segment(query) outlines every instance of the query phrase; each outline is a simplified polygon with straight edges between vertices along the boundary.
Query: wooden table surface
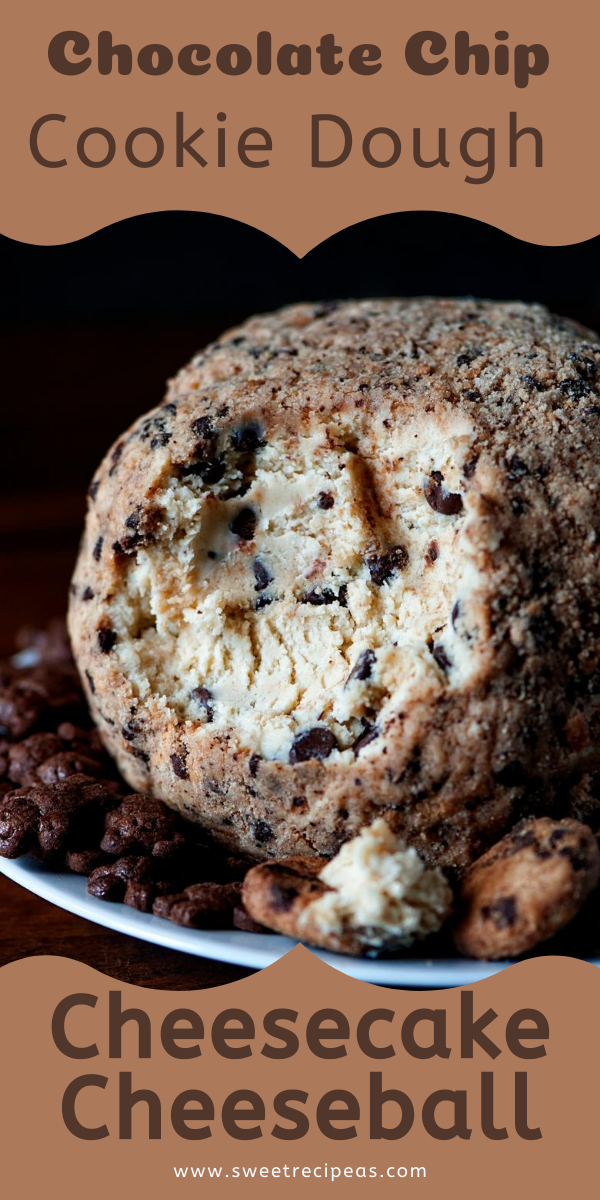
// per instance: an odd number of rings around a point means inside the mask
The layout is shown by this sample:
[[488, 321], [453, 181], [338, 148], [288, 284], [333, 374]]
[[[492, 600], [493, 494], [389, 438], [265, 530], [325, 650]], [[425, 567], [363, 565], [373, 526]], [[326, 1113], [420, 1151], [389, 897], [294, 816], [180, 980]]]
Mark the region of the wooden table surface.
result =
[[111, 931], [66, 912], [35, 896], [0, 874], [0, 967], [14, 960], [43, 954], [67, 957], [80, 961], [120, 981], [165, 990], [185, 989], [190, 990], [209, 988], [237, 980], [254, 972], [167, 950]]

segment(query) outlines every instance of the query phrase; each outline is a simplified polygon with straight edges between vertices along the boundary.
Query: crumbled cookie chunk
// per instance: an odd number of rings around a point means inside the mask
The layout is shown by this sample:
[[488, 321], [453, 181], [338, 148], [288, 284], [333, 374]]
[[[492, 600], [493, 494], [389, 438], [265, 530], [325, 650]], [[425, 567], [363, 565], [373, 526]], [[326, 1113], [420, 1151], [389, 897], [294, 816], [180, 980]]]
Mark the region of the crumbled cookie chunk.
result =
[[[600, 506], [591, 503], [600, 455], [600, 343], [597, 335], [530, 304], [420, 298], [299, 305], [251, 320], [196, 356], [169, 386], [167, 404], [142, 417], [106, 458], [89, 511], [70, 607], [70, 632], [95, 719], [131, 788], [160, 797], [229, 849], [262, 858], [307, 854], [328, 856], [380, 816], [429, 863], [462, 872], [525, 811], [555, 816], [571, 782], [585, 771], [600, 773], [600, 557], [586, 549], [600, 543]], [[127, 742], [120, 732], [133, 707], [143, 730], [143, 742]], [[348, 676], [367, 647], [376, 658], [348, 687]]]
[[155, 915], [168, 918], [176, 924], [201, 929], [216, 929], [231, 928], [233, 921], [233, 913], [240, 900], [241, 884], [237, 883], [220, 884], [214, 883], [200, 883], [189, 886], [180, 894], [163, 896], [156, 899], [153, 905], [153, 911]]
[[452, 909], [452, 892], [441, 870], [426, 868], [416, 852], [398, 840], [381, 818], [344, 845], [338, 855], [324, 865], [313, 859], [301, 858], [263, 864], [251, 869], [244, 882], [243, 899], [249, 914], [262, 924], [320, 947], [355, 955], [375, 953], [399, 948], [439, 930]]
[[59, 783], [30, 787], [8, 793], [0, 804], [0, 856], [14, 858], [26, 853], [38, 859], [56, 864], [63, 862], [65, 853], [97, 848], [100, 842], [106, 811], [118, 802], [119, 787], [117, 783], [96, 781], [81, 775], [75, 775]]
[[573, 919], [600, 880], [600, 853], [597, 841], [587, 826], [571, 819], [553, 821], [548, 817], [521, 822], [472, 866], [462, 882], [458, 899], [458, 918], [454, 933], [455, 944], [461, 954], [482, 959], [497, 959], [522, 954], [555, 934]]

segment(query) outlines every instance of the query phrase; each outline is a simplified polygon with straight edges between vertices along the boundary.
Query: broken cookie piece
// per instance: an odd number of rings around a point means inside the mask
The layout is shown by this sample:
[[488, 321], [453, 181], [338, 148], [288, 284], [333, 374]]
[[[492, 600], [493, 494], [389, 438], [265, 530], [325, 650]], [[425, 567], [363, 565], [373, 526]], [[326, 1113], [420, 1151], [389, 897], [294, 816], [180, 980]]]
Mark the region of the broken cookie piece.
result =
[[600, 853], [597, 840], [587, 826], [571, 819], [555, 821], [545, 817], [520, 822], [511, 832], [474, 863], [462, 881], [457, 903], [457, 922], [454, 932], [454, 942], [460, 954], [481, 959], [499, 959], [519, 956], [557, 933], [574, 918], [600, 880]]
[[332, 860], [324, 864], [313, 859], [299, 858], [264, 864], [250, 869], [244, 882], [243, 902], [250, 915], [261, 924], [319, 947], [357, 956], [396, 950], [439, 930], [452, 910], [452, 891], [440, 869], [428, 869], [415, 851], [396, 838], [383, 819], [379, 819], [346, 844]]

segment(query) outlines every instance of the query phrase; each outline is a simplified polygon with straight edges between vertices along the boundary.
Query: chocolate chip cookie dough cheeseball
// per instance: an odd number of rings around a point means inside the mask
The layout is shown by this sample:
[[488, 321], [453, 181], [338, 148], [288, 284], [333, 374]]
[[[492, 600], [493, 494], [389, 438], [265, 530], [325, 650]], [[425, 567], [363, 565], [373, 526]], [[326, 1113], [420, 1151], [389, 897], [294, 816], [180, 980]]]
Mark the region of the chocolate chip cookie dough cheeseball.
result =
[[524, 814], [562, 814], [568, 784], [599, 767], [599, 583], [600, 345], [596, 335], [530, 304], [421, 299], [300, 305], [251, 320], [199, 354], [171, 383], [164, 403], [137, 422], [110, 451], [91, 485], [86, 528], [72, 590], [69, 630], [97, 727], [131, 787], [163, 798], [231, 848], [262, 857], [332, 853], [379, 815], [430, 863], [462, 869]]

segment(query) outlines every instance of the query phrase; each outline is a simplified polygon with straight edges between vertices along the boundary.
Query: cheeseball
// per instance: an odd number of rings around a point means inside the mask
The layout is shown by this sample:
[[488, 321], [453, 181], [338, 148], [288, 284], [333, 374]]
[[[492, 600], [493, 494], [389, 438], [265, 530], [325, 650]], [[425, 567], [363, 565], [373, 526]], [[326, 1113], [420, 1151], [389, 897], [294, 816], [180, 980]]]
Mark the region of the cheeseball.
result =
[[379, 816], [429, 864], [460, 872], [525, 815], [563, 815], [570, 785], [600, 768], [599, 716], [600, 344], [597, 335], [536, 305], [443, 299], [386, 299], [298, 305], [250, 320], [198, 354], [169, 384], [164, 403], [139, 419], [109, 451], [90, 486], [87, 522], [72, 585], [69, 626], [81, 678], [101, 737], [132, 789], [162, 798], [229, 848], [259, 858], [332, 854]]

